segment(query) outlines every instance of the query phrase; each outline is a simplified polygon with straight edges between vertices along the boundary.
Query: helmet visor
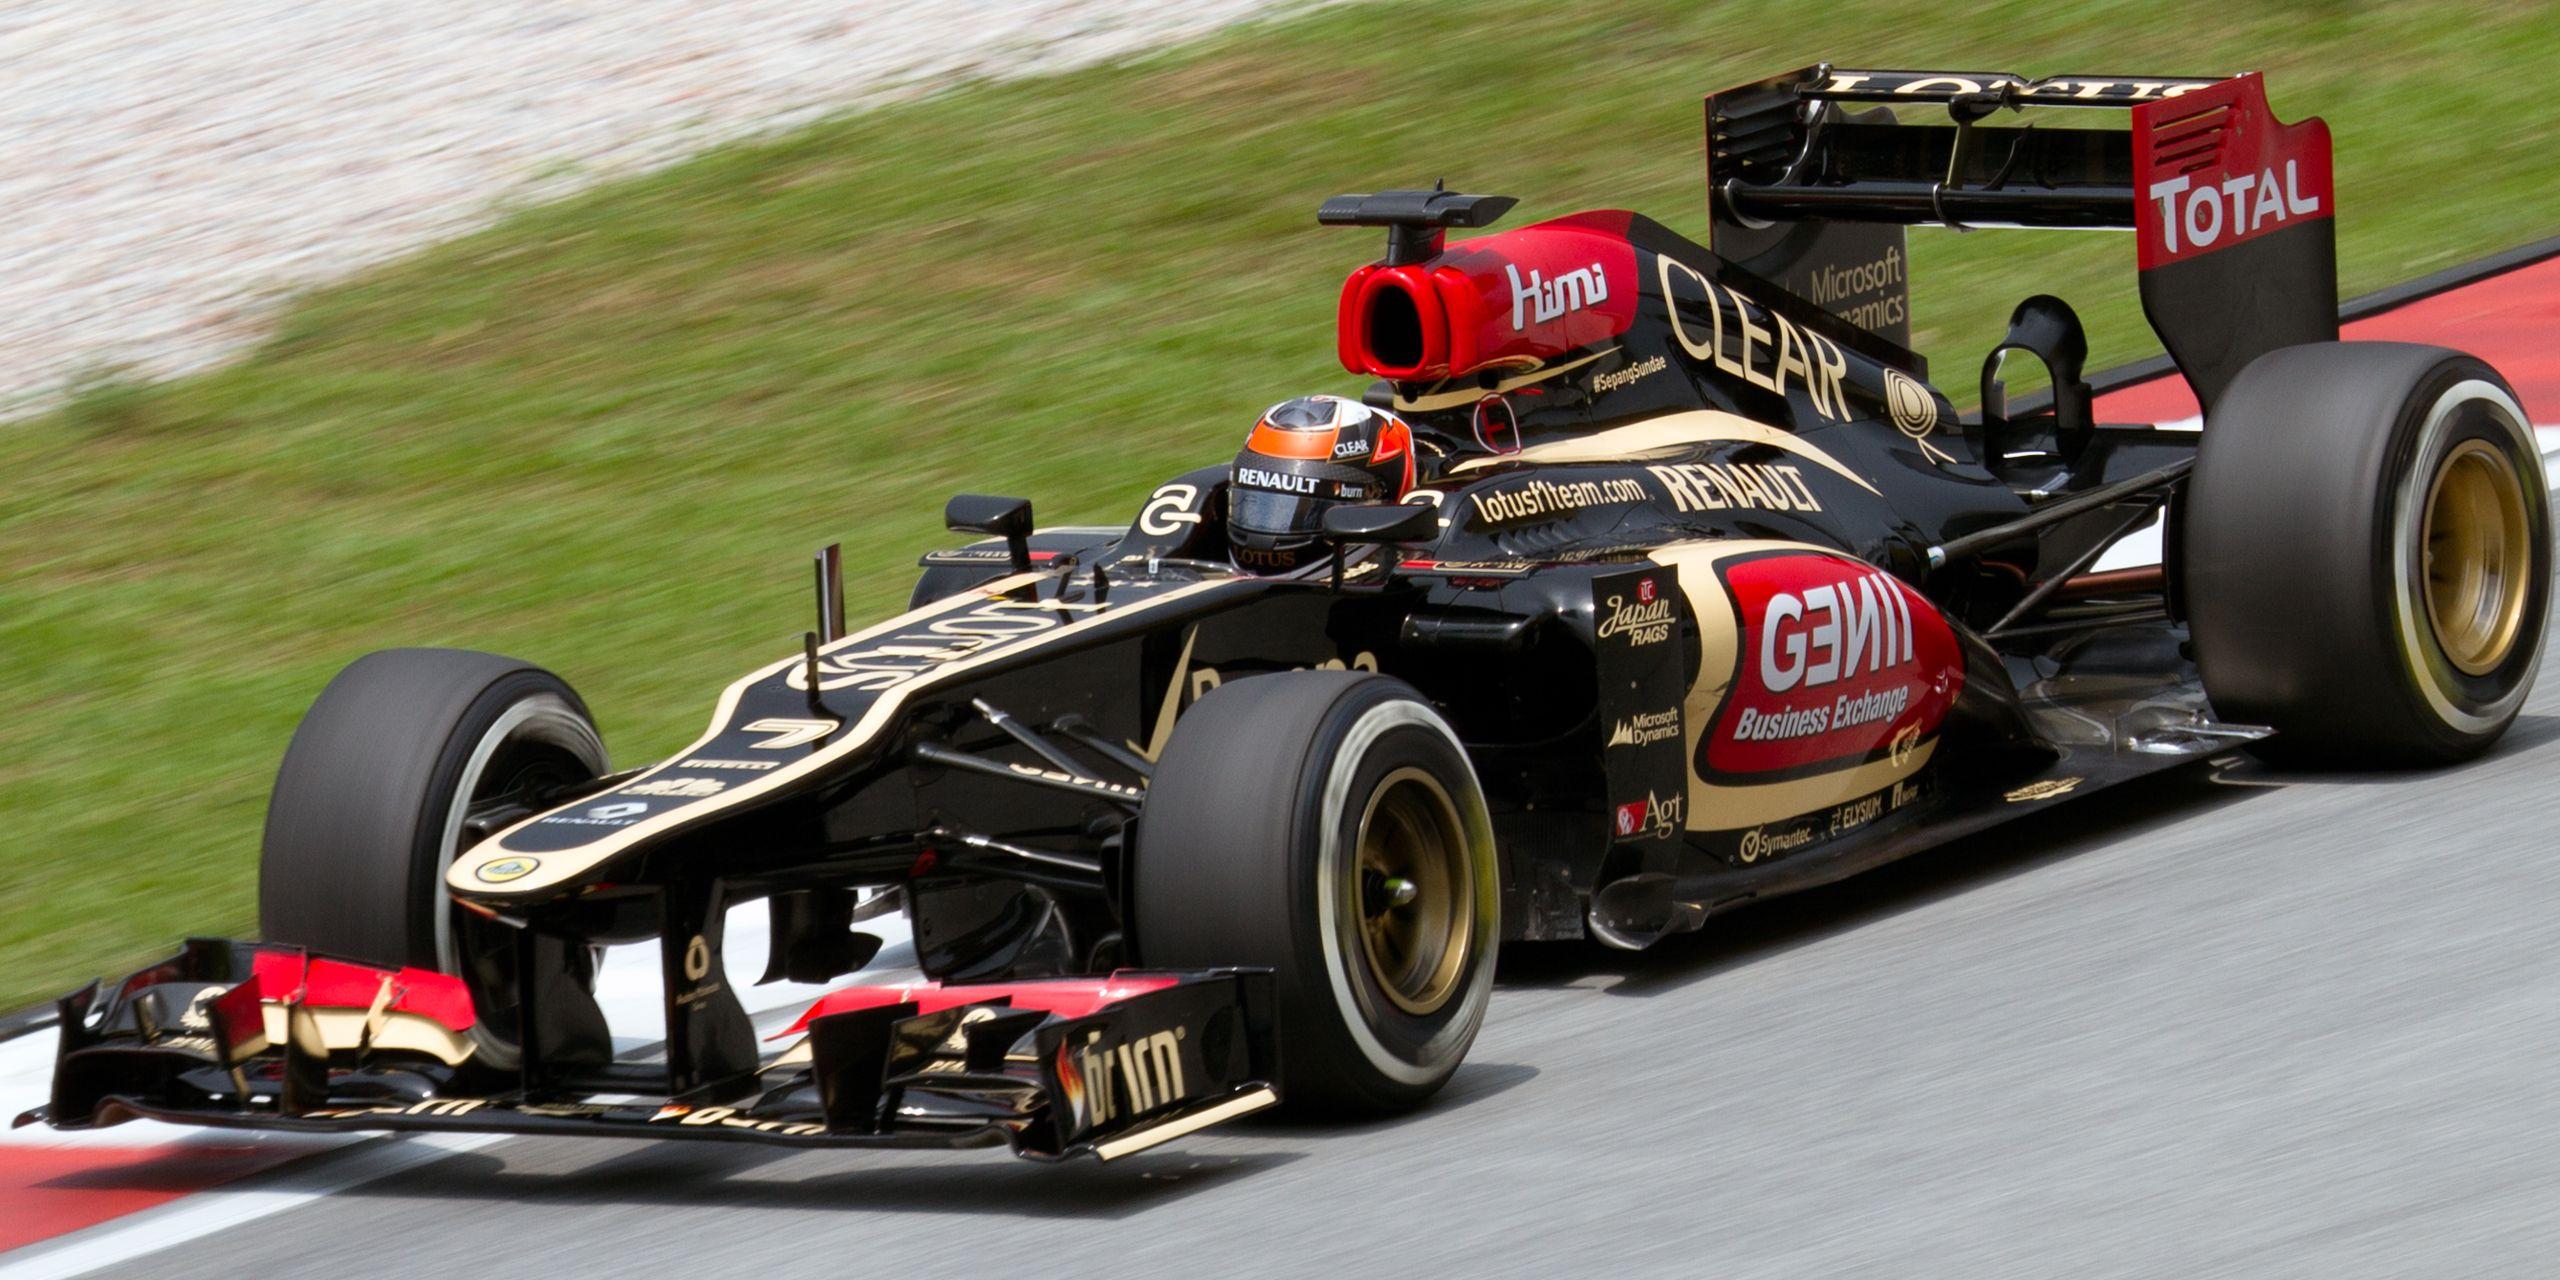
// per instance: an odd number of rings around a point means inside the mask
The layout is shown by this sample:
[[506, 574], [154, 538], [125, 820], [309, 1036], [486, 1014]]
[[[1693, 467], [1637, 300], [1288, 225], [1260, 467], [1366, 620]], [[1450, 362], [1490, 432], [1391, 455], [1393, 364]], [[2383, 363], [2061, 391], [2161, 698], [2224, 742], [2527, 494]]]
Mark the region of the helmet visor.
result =
[[1250, 533], [1272, 536], [1301, 536], [1314, 534], [1319, 531], [1324, 501], [1315, 496], [1231, 486], [1229, 522], [1232, 527]]

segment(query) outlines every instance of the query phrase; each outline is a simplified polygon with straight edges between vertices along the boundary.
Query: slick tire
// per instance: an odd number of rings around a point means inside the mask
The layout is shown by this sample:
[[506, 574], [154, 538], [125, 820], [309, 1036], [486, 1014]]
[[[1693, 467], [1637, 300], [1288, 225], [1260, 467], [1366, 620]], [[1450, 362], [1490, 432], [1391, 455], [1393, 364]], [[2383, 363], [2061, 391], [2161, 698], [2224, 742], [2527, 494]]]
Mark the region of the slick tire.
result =
[[[341, 670], [306, 713], [285, 754], [270, 799], [260, 862], [259, 915], [265, 939], [372, 964], [428, 968], [465, 977], [480, 1004], [512, 986], [490, 966], [512, 973], [511, 932], [459, 911], [445, 893], [444, 878], [456, 855], [474, 839], [464, 822], [474, 807], [601, 776], [608, 768], [604, 744], [581, 699], [559, 676], [515, 659], [463, 650], [399, 649], [370, 653]], [[488, 1008], [475, 1032], [491, 1062], [508, 1057], [513, 1031], [500, 1009]]]
[[1154, 776], [1138, 826], [1130, 895], [1138, 958], [1151, 968], [1268, 967], [1276, 977], [1282, 1102], [1297, 1116], [1352, 1117], [1408, 1108], [1431, 1096], [1453, 1075], [1481, 1026], [1490, 995], [1501, 925], [1499, 872], [1486, 804], [1465, 752], [1446, 723], [1406, 683], [1364, 672], [1303, 671], [1238, 680], [1208, 693], [1179, 721]]
[[2283, 348], [2252, 361], [2229, 386], [2205, 427], [2185, 506], [2183, 569], [2194, 651], [2210, 701], [2223, 720], [2270, 725], [2279, 732], [2252, 749], [2276, 761], [2354, 767], [2439, 765], [2478, 755], [2496, 741], [2519, 711], [2538, 668], [2548, 624], [2552, 570], [2551, 511], [2538, 447], [2511, 387], [2486, 363], [2452, 350], [2400, 343], [2337, 342]]

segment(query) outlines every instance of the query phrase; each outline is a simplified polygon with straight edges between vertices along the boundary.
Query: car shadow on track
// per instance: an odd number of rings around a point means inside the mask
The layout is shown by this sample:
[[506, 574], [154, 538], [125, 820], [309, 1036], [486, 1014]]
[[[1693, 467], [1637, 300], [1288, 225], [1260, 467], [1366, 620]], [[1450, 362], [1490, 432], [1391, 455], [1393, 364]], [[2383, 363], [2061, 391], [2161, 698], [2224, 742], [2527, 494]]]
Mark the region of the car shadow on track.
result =
[[[1446, 1090], [1417, 1116], [1346, 1124], [1257, 1116], [1216, 1135], [1250, 1139], [1255, 1150], [1167, 1148], [1104, 1165], [1083, 1159], [1050, 1166], [985, 1152], [947, 1154], [818, 1152], [741, 1145], [525, 1140], [447, 1158], [392, 1178], [341, 1189], [338, 1195], [575, 1207], [633, 1204], [682, 1209], [854, 1209], [1048, 1219], [1122, 1219], [1297, 1163], [1333, 1139], [1384, 1133], [1504, 1095], [1539, 1076], [1532, 1064], [1467, 1062]], [[2128, 782], [2071, 804], [2050, 808], [1835, 884], [1719, 915], [1702, 932], [1638, 953], [1615, 952], [1587, 943], [1515, 944], [1504, 953], [1497, 984], [1506, 989], [1583, 989], [1615, 996], [1648, 996], [1674, 991], [1884, 919], [2117, 843], [2139, 841], [2171, 826], [2285, 787], [2420, 782], [2458, 777], [2471, 765], [2427, 772], [2293, 773], [2230, 757]], [[2491, 761], [2560, 743], [2560, 715], [2521, 716]]]
[[[2243, 786], [2367, 786], [2404, 784], [2412, 780], [2456, 776], [2471, 766], [2467, 763], [2434, 770], [2295, 770], [2245, 759], [2217, 774], [2219, 782]], [[2560, 741], [2560, 716], [2536, 714], [2519, 715], [2486, 760], [2497, 760]]]
[[1289, 1152], [1233, 1154], [1161, 1151], [1104, 1164], [1084, 1159], [1044, 1165], [987, 1152], [941, 1153], [920, 1160], [911, 1153], [813, 1152], [706, 1144], [611, 1144], [612, 1155], [567, 1167], [600, 1148], [595, 1143], [539, 1142], [457, 1155], [394, 1178], [344, 1189], [337, 1194], [409, 1200], [472, 1200], [561, 1208], [642, 1205], [679, 1209], [808, 1209], [991, 1215], [1030, 1218], [1122, 1218], [1293, 1163], [1302, 1156]]
[[2217, 758], [2131, 781], [2068, 805], [2045, 809], [1837, 883], [1717, 915], [1699, 934], [1671, 938], [1644, 952], [1617, 952], [1587, 942], [1515, 944], [1506, 949], [1497, 979], [1501, 987], [1521, 989], [1592, 989], [1619, 996], [1645, 996], [1675, 990], [1894, 915], [2105, 846], [2130, 840], [2271, 790], [2295, 786], [2401, 784], [2457, 776], [2467, 769], [2560, 741], [2560, 715], [2521, 715], [2486, 760], [2433, 770], [2295, 772], [2272, 769], [2243, 754]]
[[[1468, 1061], [1462, 1063], [1448, 1083], [1417, 1114], [1437, 1118], [1504, 1094], [1538, 1077], [1538, 1068], [1522, 1063]], [[1391, 1129], [1408, 1117], [1397, 1115], [1353, 1119], [1301, 1118], [1283, 1110], [1260, 1114], [1241, 1122], [1228, 1132], [1278, 1139], [1297, 1138], [1319, 1140]]]
[[1534, 989], [1582, 988], [1619, 996], [1648, 996], [1678, 989], [1904, 912], [2245, 800], [2258, 789], [2220, 784], [2213, 764], [2203, 762], [2121, 784], [2077, 802], [2037, 812], [1833, 884], [1742, 907], [1713, 917], [1699, 933], [1667, 939], [1644, 952], [1618, 952], [1585, 942], [1516, 944], [1506, 950], [1497, 980], [1502, 987]]
[[[739, 1144], [617, 1143], [537, 1138], [452, 1156], [392, 1178], [346, 1187], [336, 1194], [411, 1201], [445, 1199], [568, 1208], [636, 1204], [678, 1209], [815, 1209], [993, 1215], [1040, 1219], [1121, 1219], [1293, 1164], [1307, 1153], [1285, 1150], [1205, 1151], [1170, 1148], [1104, 1164], [1082, 1159], [1050, 1164], [1013, 1160], [992, 1152], [928, 1153], [813, 1152]], [[1536, 1068], [1520, 1064], [1469, 1062], [1433, 1101], [1428, 1113], [1435, 1117], [1504, 1094], [1538, 1075]], [[1276, 1142], [1329, 1139], [1393, 1127], [1394, 1119], [1352, 1123], [1304, 1121], [1265, 1115], [1219, 1131]]]

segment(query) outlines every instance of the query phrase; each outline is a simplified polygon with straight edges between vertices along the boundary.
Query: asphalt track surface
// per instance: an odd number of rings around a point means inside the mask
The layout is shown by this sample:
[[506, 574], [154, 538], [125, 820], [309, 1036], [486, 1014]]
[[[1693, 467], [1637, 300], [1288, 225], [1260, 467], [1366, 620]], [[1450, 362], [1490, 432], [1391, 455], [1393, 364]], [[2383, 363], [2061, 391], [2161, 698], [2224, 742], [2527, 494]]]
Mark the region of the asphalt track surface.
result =
[[[2560, 780], [2560, 678], [2549, 674], [2499, 751], [2468, 766], [2424, 774], [2284, 775], [2245, 762], [2200, 764], [2064, 805], [1828, 889], [1740, 911], [1639, 956], [1557, 944], [1508, 954], [1487, 1030], [1448, 1093], [1411, 1118], [1350, 1128], [1247, 1121], [1111, 1165], [1038, 1166], [990, 1153], [885, 1155], [613, 1141], [379, 1139], [345, 1145], [0, 1257], [0, 1279], [108, 1266], [116, 1275], [451, 1276], [458, 1274], [949, 1275], [1570, 1274], [2092, 1276], [2541, 1275], [2560, 1252], [2560, 847], [2550, 801]], [[55, 1177], [99, 1195], [152, 1193], [165, 1160]], [[2555, 396], [2547, 367], [2517, 381], [2547, 423]], [[2513, 322], [2509, 342], [2549, 329]]]
[[915, 1158], [597, 1141], [510, 1140], [433, 1162], [135, 1262], [123, 1275], [444, 1276], [491, 1267], [518, 1274], [1240, 1275], [1373, 1271], [1449, 1274], [1957, 1275], [1961, 1276], [2539, 1274], [2560, 1251], [2560, 1092], [2551, 1088], [2560, 1003], [2560, 859], [2547, 800], [2560, 773], [2560, 683], [2547, 682], [2502, 750], [2468, 767], [2421, 775], [2293, 777], [2205, 766], [2116, 789], [1835, 887], [1733, 915], [1699, 937], [1628, 957], [1557, 945], [1511, 955], [1487, 1031], [1446, 1097], [1413, 1118], [1351, 1129], [1249, 1123], [1112, 1165], [1038, 1166], [987, 1153]]

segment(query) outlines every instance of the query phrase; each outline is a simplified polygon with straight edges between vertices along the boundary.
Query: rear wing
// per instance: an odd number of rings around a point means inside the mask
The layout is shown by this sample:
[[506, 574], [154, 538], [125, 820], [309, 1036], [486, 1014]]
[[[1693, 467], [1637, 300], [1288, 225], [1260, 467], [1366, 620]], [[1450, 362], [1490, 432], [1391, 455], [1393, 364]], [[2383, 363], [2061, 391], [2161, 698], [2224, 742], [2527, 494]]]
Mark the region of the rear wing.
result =
[[[2240, 367], [2265, 350], [2338, 336], [2329, 132], [2317, 118], [2290, 125], [2274, 119], [2258, 74], [2225, 78], [2057, 76], [2035, 81], [2004, 73], [1850, 70], [1822, 64], [1709, 96], [1705, 101], [1711, 248], [1861, 326], [1908, 345], [1908, 289], [1901, 229], [1915, 225], [2133, 230], [2137, 233], [2141, 294], [2153, 327], [2208, 409]], [[2091, 124], [2002, 123], [2029, 108], [2058, 108]], [[2109, 127], [2114, 111], [2127, 114], [2130, 128]]]

